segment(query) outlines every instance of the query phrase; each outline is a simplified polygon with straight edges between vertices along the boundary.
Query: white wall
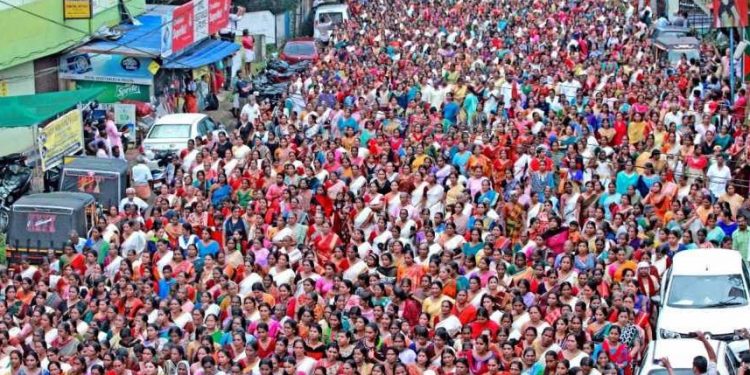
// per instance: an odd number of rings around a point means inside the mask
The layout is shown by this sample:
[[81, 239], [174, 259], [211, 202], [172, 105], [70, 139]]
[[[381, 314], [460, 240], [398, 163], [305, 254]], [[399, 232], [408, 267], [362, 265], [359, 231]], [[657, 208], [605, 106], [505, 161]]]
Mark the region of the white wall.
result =
[[8, 96], [31, 95], [35, 94], [34, 64], [33, 61], [21, 64], [0, 71], [0, 96]]
[[0, 128], [0, 156], [3, 156], [14, 153], [20, 153], [33, 150], [34, 145], [34, 136], [33, 127], [17, 127], [13, 128]]
[[266, 36], [266, 44], [276, 44], [276, 17], [269, 11], [262, 11], [260, 12], [253, 12], [245, 14], [238, 23], [237, 32], [238, 35], [242, 35], [243, 30], [247, 29], [251, 35], [256, 34], [262, 34]]
[[287, 39], [286, 32], [285, 17], [286, 19], [285, 13], [281, 13], [275, 16], [275, 26], [276, 34], [276, 38], [275, 43], [277, 47], [281, 47], [281, 44]]

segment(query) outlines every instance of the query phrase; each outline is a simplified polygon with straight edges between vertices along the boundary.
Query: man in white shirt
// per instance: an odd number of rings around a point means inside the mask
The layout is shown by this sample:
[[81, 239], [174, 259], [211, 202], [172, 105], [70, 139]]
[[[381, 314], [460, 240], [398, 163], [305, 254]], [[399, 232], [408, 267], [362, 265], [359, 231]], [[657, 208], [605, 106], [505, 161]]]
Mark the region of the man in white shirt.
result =
[[423, 80], [423, 85], [421, 90], [422, 100], [425, 102], [431, 103], [431, 99], [435, 89], [433, 85], [432, 79], [427, 79]]
[[136, 165], [131, 169], [131, 174], [136, 195], [144, 200], [148, 200], [151, 195], [151, 189], [150, 185], [153, 177], [144, 157], [139, 157]]
[[247, 103], [243, 107], [241, 111], [241, 115], [243, 114], [247, 114], [249, 122], [254, 125], [256, 119], [260, 116], [260, 108], [256, 101], [255, 96], [251, 94]]
[[726, 191], [727, 185], [731, 179], [731, 171], [725, 162], [725, 157], [722, 155], [717, 158], [717, 162], [709, 167], [707, 173], [709, 184], [708, 188], [714, 197], [717, 198], [723, 195]]
[[568, 75], [567, 80], [558, 84], [557, 91], [559, 94], [563, 94], [569, 102], [576, 98], [577, 92], [582, 86], [580, 82], [574, 79], [573, 73], [569, 71]]
[[679, 106], [676, 104], [672, 104], [669, 112], [664, 116], [664, 122], [667, 126], [673, 123], [678, 127], [682, 126], [682, 121], [683, 113], [679, 110]]
[[133, 204], [137, 206], [142, 213], [148, 206], [148, 203], [136, 196], [136, 192], [134, 188], [127, 188], [126, 191], [126, 196], [120, 201], [119, 206], [119, 210], [120, 212], [124, 211], [127, 204]]
[[431, 107], [440, 110], [445, 100], [447, 93], [451, 90], [443, 79], [440, 83], [439, 87], [434, 90], [432, 94], [429, 102]]

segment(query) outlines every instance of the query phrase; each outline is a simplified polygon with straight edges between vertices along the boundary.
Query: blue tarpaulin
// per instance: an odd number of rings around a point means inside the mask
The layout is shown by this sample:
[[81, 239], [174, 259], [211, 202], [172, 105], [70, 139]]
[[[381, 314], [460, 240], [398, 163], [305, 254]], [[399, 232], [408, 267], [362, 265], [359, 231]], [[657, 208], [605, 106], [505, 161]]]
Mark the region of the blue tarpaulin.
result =
[[160, 15], [149, 14], [136, 17], [141, 25], [121, 25], [122, 35], [119, 39], [113, 41], [107, 40], [99, 40], [91, 42], [84, 46], [78, 48], [78, 52], [100, 53], [107, 54], [118, 54], [127, 56], [148, 57], [156, 57], [161, 55], [161, 28], [163, 20]]
[[193, 69], [208, 65], [218, 61], [238, 51], [240, 45], [222, 40], [207, 39], [186, 51], [175, 56], [170, 57], [164, 60], [163, 68], [172, 69]]

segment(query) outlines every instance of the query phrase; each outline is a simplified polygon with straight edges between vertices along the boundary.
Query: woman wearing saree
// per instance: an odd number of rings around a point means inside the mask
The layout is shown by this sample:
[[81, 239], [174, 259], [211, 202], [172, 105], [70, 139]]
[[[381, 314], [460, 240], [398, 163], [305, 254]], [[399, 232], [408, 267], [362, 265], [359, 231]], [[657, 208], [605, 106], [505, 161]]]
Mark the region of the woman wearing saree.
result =
[[370, 207], [366, 206], [364, 200], [359, 197], [355, 199], [354, 206], [354, 210], [352, 210], [351, 216], [353, 219], [354, 230], [368, 230], [372, 223], [375, 216], [373, 211]]
[[321, 232], [314, 234], [312, 239], [314, 248], [315, 248], [319, 264], [324, 264], [329, 261], [336, 246], [339, 246], [343, 244], [339, 236], [335, 233], [331, 231], [331, 224], [327, 221], [323, 221], [321, 228]]
[[620, 282], [622, 279], [625, 270], [628, 269], [635, 271], [637, 267], [635, 263], [631, 260], [626, 259], [626, 250], [621, 247], [617, 249], [616, 256], [616, 260], [611, 264], [607, 266], [607, 273], [611, 279], [615, 282]]
[[[181, 251], [174, 251], [172, 258], [171, 266], [174, 274], [175, 275], [182, 273], [184, 273], [189, 281], [193, 280], [195, 276], [195, 271], [193, 263], [190, 261], [185, 259]], [[193, 243], [187, 247], [193, 247], [195, 252], [198, 252]]]
[[593, 321], [589, 322], [586, 329], [593, 342], [598, 343], [603, 342], [606, 338], [610, 328], [611, 324], [607, 319], [609, 313], [606, 307], [600, 306], [594, 312]]
[[456, 233], [456, 225], [452, 222], [448, 222], [445, 226], [445, 231], [440, 236], [437, 241], [445, 250], [450, 250], [452, 251], [459, 248], [464, 244], [465, 240], [463, 237]]
[[653, 207], [653, 213], [663, 221], [665, 217], [666, 212], [670, 209], [671, 201], [671, 197], [666, 194], [663, 190], [661, 182], [655, 182], [651, 187], [648, 193], [642, 202], [644, 206], [649, 206]]
[[469, 242], [463, 243], [462, 248], [462, 252], [465, 256], [470, 257], [476, 257], [477, 253], [484, 248], [484, 242], [482, 242], [482, 234], [480, 229], [476, 228], [471, 230]]
[[584, 215], [587, 213], [590, 207], [594, 207], [598, 201], [601, 193], [601, 184], [597, 182], [589, 181], [584, 184], [585, 188], [581, 195], [581, 206], [579, 218], [579, 222], [583, 224]]
[[430, 173], [426, 176], [427, 188], [425, 195], [425, 208], [429, 209], [431, 216], [438, 212], [443, 212], [443, 199], [445, 195], [445, 190], [443, 186], [437, 183], [437, 179], [435, 175]]
[[564, 185], [564, 193], [561, 197], [560, 204], [561, 214], [566, 224], [575, 221], [579, 220], [581, 204], [580, 205], [581, 196], [578, 192], [574, 191], [572, 182], [566, 181]]

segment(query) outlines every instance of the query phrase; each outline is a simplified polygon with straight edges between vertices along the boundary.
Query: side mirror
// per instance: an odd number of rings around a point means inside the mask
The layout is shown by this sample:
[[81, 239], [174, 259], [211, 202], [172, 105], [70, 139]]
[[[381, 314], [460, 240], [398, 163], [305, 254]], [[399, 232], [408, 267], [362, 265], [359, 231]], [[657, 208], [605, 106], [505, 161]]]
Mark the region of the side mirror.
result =
[[660, 295], [656, 295], [651, 297], [651, 300], [655, 305], [660, 306], [661, 306], [661, 301], [662, 303], [661, 297]]

